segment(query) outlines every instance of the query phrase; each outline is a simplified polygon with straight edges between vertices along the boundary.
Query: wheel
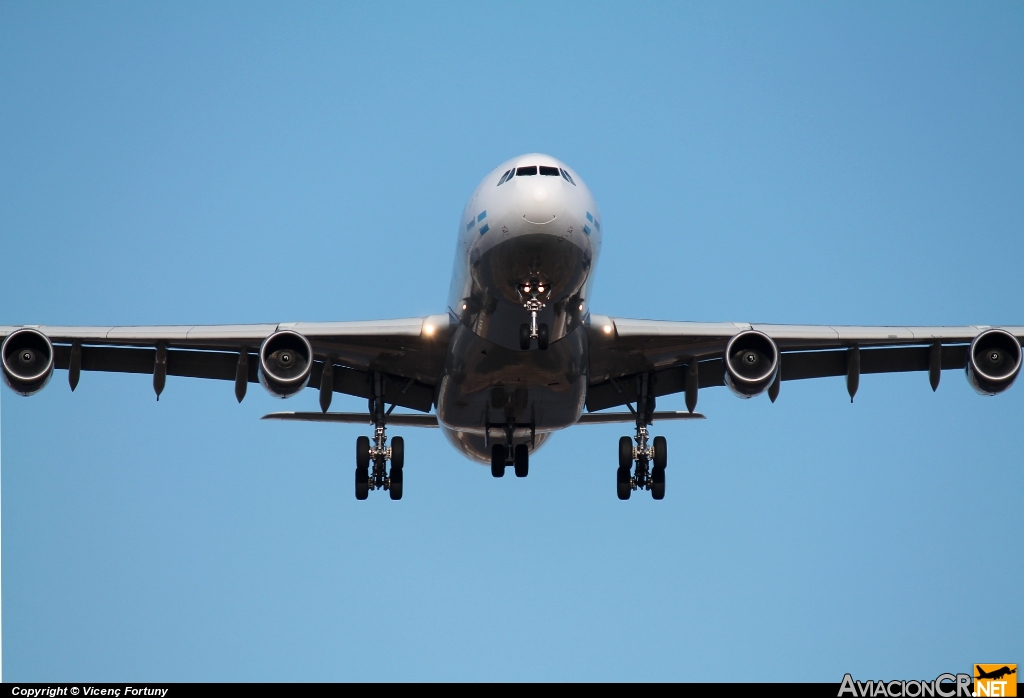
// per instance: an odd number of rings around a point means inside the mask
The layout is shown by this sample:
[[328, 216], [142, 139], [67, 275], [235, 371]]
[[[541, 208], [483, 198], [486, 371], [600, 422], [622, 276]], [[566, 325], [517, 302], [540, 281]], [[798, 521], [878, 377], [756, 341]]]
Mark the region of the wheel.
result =
[[653, 441], [654, 454], [653, 463], [654, 468], [664, 470], [667, 464], [667, 441], [665, 437], [661, 436], [656, 436]]
[[357, 500], [363, 500], [367, 499], [369, 490], [369, 480], [367, 468], [361, 468], [357, 467], [355, 470], [355, 494]]
[[401, 436], [392, 437], [391, 444], [391, 461], [392, 467], [401, 470], [404, 465], [404, 440]]
[[662, 500], [665, 495], [665, 472], [664, 468], [654, 467], [651, 472], [651, 491], [653, 499], [658, 500]]
[[630, 474], [630, 469], [620, 467], [617, 471], [617, 495], [620, 500], [628, 500], [630, 497], [632, 489]]
[[391, 470], [390, 476], [389, 493], [391, 500], [399, 500], [402, 498], [403, 488], [403, 471], [401, 467], [396, 467], [393, 463]]
[[506, 456], [506, 447], [502, 444], [493, 444], [492, 449], [491, 466], [492, 476], [497, 477], [503, 477], [505, 472]]
[[631, 438], [627, 436], [622, 436], [619, 441], [619, 468], [628, 470], [632, 467], [633, 461], [633, 443]]
[[549, 341], [549, 330], [547, 324], [540, 324], [538, 328], [538, 348], [545, 351], [548, 347]]
[[520, 328], [519, 339], [520, 337], [520, 348], [525, 351], [530, 349], [531, 343], [530, 329], [529, 324], [523, 323]]
[[529, 452], [526, 444], [520, 444], [514, 448], [514, 468], [516, 477], [522, 478], [528, 476], [529, 462]]
[[356, 447], [356, 463], [357, 469], [361, 469], [365, 471], [369, 466], [370, 460], [370, 453], [369, 455], [370, 445], [369, 438], [365, 436], [361, 436], [357, 438]]

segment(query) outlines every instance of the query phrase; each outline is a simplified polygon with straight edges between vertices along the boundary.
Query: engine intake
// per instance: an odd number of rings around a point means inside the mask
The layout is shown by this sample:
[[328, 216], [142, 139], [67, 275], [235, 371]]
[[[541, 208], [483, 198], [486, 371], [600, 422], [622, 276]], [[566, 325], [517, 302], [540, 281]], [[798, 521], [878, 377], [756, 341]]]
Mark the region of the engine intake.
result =
[[4, 380], [11, 389], [20, 395], [29, 396], [41, 390], [51, 378], [54, 366], [54, 352], [52, 344], [46, 335], [34, 329], [25, 328], [17, 330], [8, 336], [0, 347]]
[[751, 330], [747, 330], [732, 337], [726, 347], [724, 359], [725, 369], [725, 383], [738, 397], [747, 398], [759, 395], [771, 386], [777, 376], [780, 362], [778, 348], [774, 341], [762, 332]]
[[967, 380], [978, 393], [985, 395], [993, 395], [1003, 392], [1012, 385], [1021, 369], [1022, 357], [1021, 346], [1016, 338], [1007, 331], [999, 329], [989, 329], [977, 335], [970, 346], [966, 368]]
[[313, 354], [311, 345], [302, 334], [286, 330], [271, 334], [262, 344], [259, 354], [259, 380], [266, 390], [275, 397], [286, 398], [298, 393], [308, 384], [313, 364]]

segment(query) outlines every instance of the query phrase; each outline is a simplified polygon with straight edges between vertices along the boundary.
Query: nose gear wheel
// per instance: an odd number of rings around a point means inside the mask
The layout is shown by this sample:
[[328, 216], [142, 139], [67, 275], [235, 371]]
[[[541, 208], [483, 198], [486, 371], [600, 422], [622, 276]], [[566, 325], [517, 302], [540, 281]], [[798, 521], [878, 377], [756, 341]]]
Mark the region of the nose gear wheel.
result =
[[520, 347], [524, 352], [530, 349], [532, 340], [536, 339], [538, 348], [543, 351], [548, 348], [550, 336], [548, 325], [544, 323], [538, 324], [538, 314], [546, 305], [540, 297], [550, 298], [550, 288], [543, 282], [537, 279], [531, 279], [518, 287], [521, 298], [525, 299], [523, 306], [531, 315], [530, 323], [523, 323], [520, 328]]

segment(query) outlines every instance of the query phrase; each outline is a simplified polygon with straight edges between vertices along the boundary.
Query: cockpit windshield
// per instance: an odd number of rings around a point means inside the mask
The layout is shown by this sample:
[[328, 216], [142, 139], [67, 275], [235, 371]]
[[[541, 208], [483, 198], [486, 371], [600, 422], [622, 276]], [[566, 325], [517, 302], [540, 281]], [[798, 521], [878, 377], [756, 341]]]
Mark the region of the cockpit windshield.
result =
[[570, 175], [564, 169], [553, 166], [523, 166], [506, 171], [500, 178], [497, 184], [499, 186], [517, 176], [552, 176], [556, 177], [560, 176], [575, 187], [575, 183]]

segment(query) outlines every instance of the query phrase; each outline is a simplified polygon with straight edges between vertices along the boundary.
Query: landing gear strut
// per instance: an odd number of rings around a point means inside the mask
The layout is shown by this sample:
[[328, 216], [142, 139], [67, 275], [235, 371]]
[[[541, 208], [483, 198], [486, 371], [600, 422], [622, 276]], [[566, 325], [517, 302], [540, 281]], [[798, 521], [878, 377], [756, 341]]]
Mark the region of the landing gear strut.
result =
[[[369, 399], [369, 409], [374, 425], [373, 444], [367, 436], [358, 437], [356, 444], [355, 495], [358, 500], [366, 500], [370, 490], [379, 489], [389, 490], [391, 500], [401, 500], [403, 492], [404, 441], [402, 437], [395, 436], [388, 447], [386, 433], [386, 418], [394, 408], [394, 404], [385, 412], [384, 405], [385, 380], [382, 375], [375, 372], [372, 377], [374, 397]], [[390, 475], [387, 470], [387, 461], [391, 462]]]
[[527, 299], [522, 306], [531, 313], [531, 320], [529, 324], [523, 323], [520, 328], [520, 345], [522, 350], [529, 350], [533, 339], [537, 340], [538, 349], [543, 350], [548, 348], [550, 335], [547, 324], [538, 324], [538, 313], [547, 305], [539, 298], [546, 293], [550, 295], [548, 287], [542, 282], [536, 279], [531, 280], [519, 286], [520, 296]]
[[[637, 393], [639, 397], [636, 411], [630, 406], [636, 417], [636, 432], [634, 437], [622, 436], [619, 442], [619, 466], [617, 472], [617, 495], [620, 500], [628, 500], [633, 490], [642, 489], [650, 490], [653, 498], [657, 500], [663, 499], [665, 494], [665, 469], [667, 465], [667, 440], [662, 436], [655, 436], [651, 445], [648, 429], [654, 410], [654, 397], [650, 391], [650, 378], [645, 374], [638, 378]], [[635, 471], [631, 471], [635, 463]]]

